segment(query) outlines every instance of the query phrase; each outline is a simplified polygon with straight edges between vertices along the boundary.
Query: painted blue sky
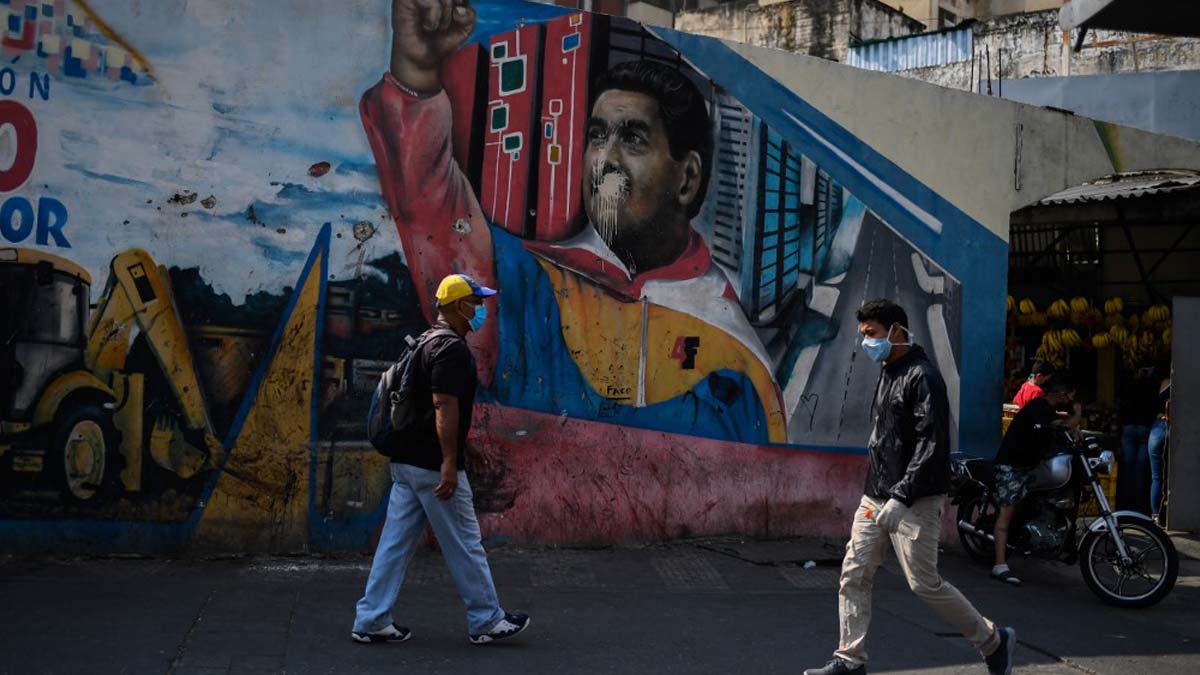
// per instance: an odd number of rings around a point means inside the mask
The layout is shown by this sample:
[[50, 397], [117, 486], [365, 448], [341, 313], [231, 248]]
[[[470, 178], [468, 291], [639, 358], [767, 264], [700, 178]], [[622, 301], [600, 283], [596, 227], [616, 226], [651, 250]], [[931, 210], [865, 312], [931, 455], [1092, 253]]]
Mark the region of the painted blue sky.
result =
[[[113, 254], [132, 246], [147, 248], [161, 264], [199, 268], [216, 289], [239, 303], [247, 293], [292, 285], [323, 222], [334, 223], [331, 275], [341, 279], [358, 272], [359, 250], [350, 230], [356, 221], [372, 221], [379, 233], [366, 244], [368, 258], [399, 250], [399, 240], [382, 204], [372, 158], [358, 117], [357, 102], [362, 92], [376, 82], [387, 67], [390, 1], [384, 0], [290, 0], [286, 3], [229, 0], [130, 2], [126, 0], [93, 0], [94, 10], [147, 57], [158, 77], [148, 86], [51, 74], [51, 100], [25, 100], [39, 124], [39, 149], [33, 175], [19, 192], [35, 201], [43, 195], [61, 199], [70, 212], [64, 231], [71, 249], [47, 248], [88, 267], [95, 277], [94, 294], [102, 287]], [[474, 39], [561, 14], [563, 9], [534, 2], [475, 1], [479, 19]], [[12, 65], [21, 77], [45, 71], [39, 58], [27, 54]], [[322, 177], [309, 176], [309, 166], [327, 161], [332, 168]], [[184, 205], [170, 198], [193, 193], [197, 199]], [[0, 156], [9, 151], [0, 131]], [[31, 238], [20, 245], [36, 246]]]

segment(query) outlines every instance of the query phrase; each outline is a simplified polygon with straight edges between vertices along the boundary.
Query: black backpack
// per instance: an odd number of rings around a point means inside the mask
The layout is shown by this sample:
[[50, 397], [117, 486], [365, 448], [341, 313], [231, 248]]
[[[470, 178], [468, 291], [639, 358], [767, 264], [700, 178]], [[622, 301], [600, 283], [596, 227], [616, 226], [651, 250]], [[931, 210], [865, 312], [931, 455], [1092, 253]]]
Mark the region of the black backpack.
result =
[[370, 403], [367, 422], [367, 436], [373, 446], [382, 454], [390, 458], [395, 458], [399, 451], [403, 436], [416, 422], [413, 395], [415, 368], [418, 355], [427, 342], [436, 337], [449, 336], [457, 337], [457, 333], [447, 327], [439, 327], [427, 331], [415, 340], [410, 336], [405, 337], [407, 348], [398, 361], [383, 372]]

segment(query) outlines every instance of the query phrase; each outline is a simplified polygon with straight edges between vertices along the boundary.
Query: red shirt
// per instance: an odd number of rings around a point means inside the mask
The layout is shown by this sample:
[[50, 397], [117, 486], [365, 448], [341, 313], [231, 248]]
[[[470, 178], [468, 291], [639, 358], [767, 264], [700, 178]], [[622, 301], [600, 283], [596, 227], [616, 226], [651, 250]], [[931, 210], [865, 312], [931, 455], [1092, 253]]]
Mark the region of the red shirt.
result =
[[1014, 398], [1013, 403], [1022, 408], [1030, 401], [1044, 396], [1044, 390], [1032, 380], [1028, 380], [1023, 384]]

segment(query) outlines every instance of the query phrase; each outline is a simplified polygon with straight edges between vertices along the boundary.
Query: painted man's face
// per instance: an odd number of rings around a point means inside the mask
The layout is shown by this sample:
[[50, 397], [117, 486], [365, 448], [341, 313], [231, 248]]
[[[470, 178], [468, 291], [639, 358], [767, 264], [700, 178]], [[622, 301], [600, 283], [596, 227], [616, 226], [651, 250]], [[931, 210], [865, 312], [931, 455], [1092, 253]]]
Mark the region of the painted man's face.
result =
[[684, 180], [684, 162], [672, 159], [667, 134], [655, 98], [642, 93], [620, 90], [607, 90], [596, 101], [586, 127], [585, 166], [582, 189], [586, 214], [608, 246], [624, 260], [630, 259], [629, 253], [640, 247], [652, 246], [665, 225], [677, 219], [686, 208], [680, 201], [679, 192]]

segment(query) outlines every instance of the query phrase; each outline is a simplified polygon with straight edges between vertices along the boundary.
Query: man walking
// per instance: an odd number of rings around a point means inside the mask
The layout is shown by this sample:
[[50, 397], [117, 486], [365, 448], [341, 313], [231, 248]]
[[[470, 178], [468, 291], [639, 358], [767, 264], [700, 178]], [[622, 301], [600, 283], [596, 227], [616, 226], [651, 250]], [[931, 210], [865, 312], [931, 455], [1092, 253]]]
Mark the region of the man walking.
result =
[[500, 606], [484, 549], [463, 462], [477, 385], [476, 364], [464, 338], [468, 331], [479, 331], [488, 315], [484, 300], [497, 292], [479, 285], [467, 275], [452, 274], [441, 281], [436, 293], [438, 316], [431, 333], [422, 336], [415, 359], [413, 392], [414, 422], [390, 466], [393, 484], [386, 519], [363, 597], [359, 600], [351, 639], [359, 643], [402, 642], [412, 637], [409, 629], [395, 624], [390, 614], [415, 549], [427, 523], [431, 525], [467, 611], [469, 640], [477, 645], [513, 637], [526, 629], [531, 621], [527, 615], [506, 613]]
[[943, 380], [921, 347], [912, 343], [905, 311], [890, 300], [874, 300], [863, 305], [857, 313], [864, 350], [872, 360], [883, 365], [872, 406], [874, 425], [869, 442], [869, 465], [864, 494], [856, 512], [842, 568], [839, 595], [840, 644], [831, 661], [823, 667], [803, 671], [805, 675], [866, 675], [866, 637], [870, 621], [873, 578], [889, 545], [893, 547], [912, 592], [956, 628], [983, 654], [990, 674], [1010, 674], [1016, 638], [1013, 628], [998, 628], [978, 612], [959, 591], [940, 577], [936, 565], [944, 501], [949, 485], [949, 406]]

